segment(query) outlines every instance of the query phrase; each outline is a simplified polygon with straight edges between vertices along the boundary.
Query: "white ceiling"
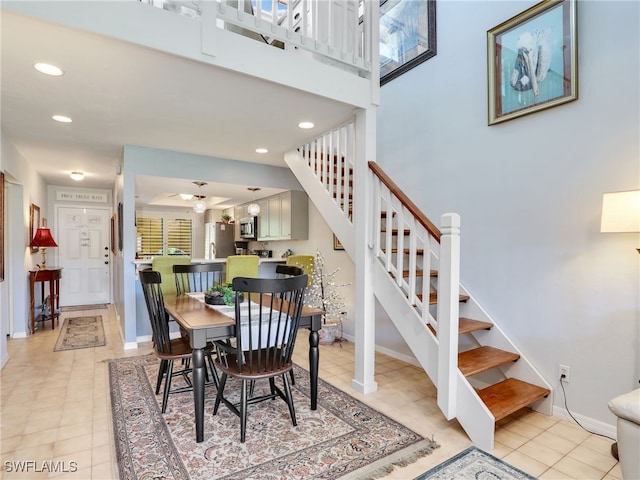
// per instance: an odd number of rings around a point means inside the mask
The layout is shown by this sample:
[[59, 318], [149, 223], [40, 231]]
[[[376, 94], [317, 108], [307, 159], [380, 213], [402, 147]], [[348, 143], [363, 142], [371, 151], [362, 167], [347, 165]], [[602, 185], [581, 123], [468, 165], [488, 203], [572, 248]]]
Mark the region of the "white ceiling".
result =
[[[27, 17], [1, 9], [1, 127], [5, 136], [43, 177], [47, 184], [92, 188], [113, 188], [124, 144], [128, 144], [280, 166], [284, 166], [283, 154], [349, 118], [354, 110], [352, 106], [204, 64], [98, 35]], [[228, 198], [225, 204], [243, 203], [252, 199], [252, 193], [245, 190], [249, 185], [228, 185], [216, 183], [206, 178], [186, 180], [147, 179], [137, 181], [137, 195], [145, 202], [162, 194], [166, 197], [175, 193], [196, 193], [192, 180], [201, 180], [210, 183], [201, 189], [204, 195]], [[62, 77], [50, 77], [37, 72], [32, 66], [37, 62], [54, 63], [66, 72]], [[70, 124], [61, 124], [50, 119], [53, 114], [69, 115], [74, 121]], [[312, 120], [316, 126], [312, 131], [301, 130], [296, 125], [303, 120]], [[69, 178], [70, 171], [83, 171], [86, 177], [83, 182], [75, 182]], [[268, 147], [269, 154], [255, 154], [256, 147]], [[257, 198], [272, 193], [263, 189]]]

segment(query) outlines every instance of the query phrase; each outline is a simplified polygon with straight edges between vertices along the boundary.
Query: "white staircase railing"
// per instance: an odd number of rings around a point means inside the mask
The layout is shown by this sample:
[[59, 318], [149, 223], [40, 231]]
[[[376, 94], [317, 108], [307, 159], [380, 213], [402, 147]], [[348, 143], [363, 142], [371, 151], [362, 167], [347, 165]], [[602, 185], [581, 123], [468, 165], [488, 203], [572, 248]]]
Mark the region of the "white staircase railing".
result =
[[[370, 161], [367, 175], [354, 171], [353, 124], [346, 124], [285, 155], [285, 160], [331, 229], [339, 236], [351, 258], [355, 258], [353, 240], [355, 234], [351, 216], [349, 182], [368, 181], [373, 197], [366, 199], [351, 199], [355, 202], [367, 200], [367, 215], [371, 215], [370, 230], [367, 235], [367, 247], [374, 250], [376, 260], [372, 269], [374, 294], [438, 390], [437, 404], [448, 419], [456, 418], [474, 443], [485, 450], [493, 450], [495, 418], [469, 381], [458, 368], [459, 314], [492, 324], [492, 329], [475, 332], [473, 336], [477, 344], [514, 352], [519, 350], [460, 283], [460, 220], [458, 214], [446, 214], [441, 217], [440, 229], [433, 225], [376, 164]], [[521, 354], [519, 361], [500, 369], [504, 376], [551, 388], [532, 364]], [[552, 399], [550, 394], [533, 406], [537, 410], [551, 415]]]
[[[360, 75], [367, 76], [372, 72], [372, 65], [378, 61], [377, 51], [373, 50], [373, 27], [379, 28], [379, 6], [375, 2], [360, 0], [303, 0], [273, 1], [255, 0], [255, 7], [251, 0], [196, 0], [189, 4], [175, 0], [139, 0], [142, 2], [201, 21], [206, 28], [213, 26], [226, 29], [279, 46], [287, 50], [314, 55], [318, 60], [340, 66]], [[270, 5], [268, 9], [262, 7]]]

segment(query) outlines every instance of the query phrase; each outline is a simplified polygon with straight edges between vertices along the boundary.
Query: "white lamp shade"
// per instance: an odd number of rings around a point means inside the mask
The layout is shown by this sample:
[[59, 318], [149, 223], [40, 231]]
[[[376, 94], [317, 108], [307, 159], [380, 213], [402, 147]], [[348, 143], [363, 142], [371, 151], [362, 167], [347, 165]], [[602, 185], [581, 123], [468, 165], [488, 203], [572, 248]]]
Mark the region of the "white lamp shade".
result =
[[254, 216], [258, 216], [260, 213], [260, 206], [256, 203], [252, 203], [247, 207], [247, 211], [249, 215]]
[[206, 209], [206, 205], [204, 201], [200, 199], [199, 199], [194, 203], [193, 210], [197, 213], [204, 213]]
[[620, 233], [627, 232], [640, 232], [640, 189], [634, 191], [630, 191], [607, 193], [603, 194], [603, 200], [601, 224], [601, 232], [616, 232]]

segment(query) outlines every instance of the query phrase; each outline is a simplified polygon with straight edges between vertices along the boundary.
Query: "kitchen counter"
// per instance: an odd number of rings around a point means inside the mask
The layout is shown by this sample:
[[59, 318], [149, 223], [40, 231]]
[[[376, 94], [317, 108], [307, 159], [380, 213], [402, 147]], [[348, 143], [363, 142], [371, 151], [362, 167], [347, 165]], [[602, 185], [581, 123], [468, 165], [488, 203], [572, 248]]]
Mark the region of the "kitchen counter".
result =
[[[191, 261], [192, 264], [209, 263], [226, 263], [226, 258], [207, 259], [201, 258], [192, 258]], [[259, 257], [259, 263], [285, 263], [287, 259], [279, 258], [265, 258]], [[136, 265], [151, 265], [153, 259], [137, 259], [132, 262]]]

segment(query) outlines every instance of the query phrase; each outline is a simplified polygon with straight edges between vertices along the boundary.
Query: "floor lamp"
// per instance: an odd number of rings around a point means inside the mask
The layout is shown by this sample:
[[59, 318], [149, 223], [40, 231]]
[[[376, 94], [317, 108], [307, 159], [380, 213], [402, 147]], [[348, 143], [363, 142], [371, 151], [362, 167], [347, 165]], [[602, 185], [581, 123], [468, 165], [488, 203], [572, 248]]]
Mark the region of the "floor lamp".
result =
[[[601, 233], [635, 233], [640, 232], [640, 189], [633, 191], [628, 191], [605, 193], [603, 197], [601, 225]], [[611, 453], [614, 458], [618, 459], [618, 446], [616, 441], [611, 447]], [[635, 249], [640, 253], [640, 248]]]

